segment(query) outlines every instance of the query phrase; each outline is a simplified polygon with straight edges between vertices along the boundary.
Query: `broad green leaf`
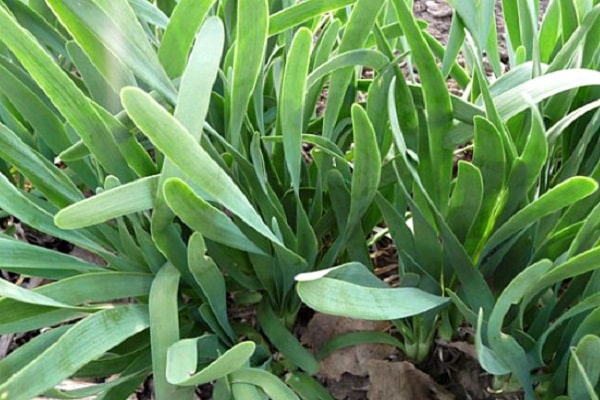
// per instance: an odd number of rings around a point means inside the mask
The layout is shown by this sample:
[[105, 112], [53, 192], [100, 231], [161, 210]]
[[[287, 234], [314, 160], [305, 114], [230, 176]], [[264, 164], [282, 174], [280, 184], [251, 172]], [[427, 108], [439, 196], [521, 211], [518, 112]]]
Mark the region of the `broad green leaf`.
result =
[[498, 218], [497, 223], [501, 224], [514, 214], [518, 207], [527, 196], [529, 192], [539, 180], [542, 169], [548, 161], [548, 143], [544, 133], [544, 128], [542, 116], [533, 104], [531, 110], [532, 115], [531, 120], [531, 128], [525, 146], [521, 155], [514, 161], [512, 169], [508, 179], [506, 188], [504, 209]]
[[454, 190], [450, 202], [447, 217], [447, 222], [459, 241], [464, 242], [470, 227], [477, 216], [479, 212], [484, 194], [482, 174], [478, 168], [470, 163], [459, 161], [458, 166], [458, 174]]
[[560, 32], [560, 1], [551, 1], [548, 6], [545, 12], [541, 23], [538, 42], [540, 54], [540, 60], [545, 63], [549, 63], [553, 52], [558, 43]]
[[235, 342], [236, 337], [229, 322], [227, 311], [227, 294], [224, 276], [212, 259], [206, 255], [207, 249], [202, 235], [195, 233], [190, 238], [188, 248], [188, 257], [189, 269], [194, 279], [201, 289], [215, 317], [222, 328], [232, 342]]
[[212, 89], [217, 76], [225, 39], [225, 34], [222, 21], [216, 17], [208, 17], [195, 37], [195, 42], [188, 60], [186, 55], [187, 65], [183, 73], [174, 114], [176, 119], [196, 138], [201, 137], [205, 119], [209, 107]]
[[253, 368], [248, 368], [235, 371], [229, 376], [231, 383], [235, 385], [241, 383], [249, 384], [257, 386], [261, 388], [269, 398], [281, 400], [300, 400], [294, 392], [289, 388], [276, 376], [264, 370]]
[[[351, 263], [329, 269], [315, 272], [301, 274], [296, 276], [298, 296], [310, 307], [321, 312], [346, 317], [373, 320], [387, 320], [404, 318], [420, 314], [426, 311], [443, 306], [449, 299], [433, 295], [416, 288], [386, 288], [367, 286], [363, 284], [353, 283], [352, 274], [355, 270], [367, 268], [357, 263]], [[337, 278], [331, 278], [327, 275], [335, 271], [339, 269]], [[339, 301], [345, 299], [343, 303]]]
[[63, 34], [54, 27], [30, 4], [17, 0], [7, 0], [3, 2], [11, 11], [21, 26], [33, 34], [37, 40], [46, 45], [61, 55], [66, 57], [65, 46], [66, 40]]
[[452, 150], [444, 148], [445, 137], [452, 126], [453, 113], [450, 95], [446, 88], [445, 80], [438, 67], [435, 59], [405, 1], [401, 0], [394, 0], [394, 5], [412, 55], [412, 60], [418, 69], [422, 86], [425, 109], [427, 113], [428, 137], [429, 150], [422, 153], [428, 153], [428, 160], [422, 158], [421, 163], [422, 176], [431, 176], [432, 180], [427, 179], [423, 180], [424, 187], [430, 192], [434, 203], [441, 213], [445, 214], [450, 193], [450, 186], [452, 171], [453, 155]]
[[505, 317], [512, 305], [519, 302], [544, 274], [551, 270], [553, 263], [548, 260], [541, 260], [525, 269], [514, 278], [511, 281], [498, 298], [493, 310], [489, 317], [487, 327], [487, 334], [490, 345], [493, 347], [495, 341], [502, 335], [502, 328]]
[[79, 274], [106, 271], [101, 267], [71, 256], [55, 251], [32, 245], [22, 241], [7, 239], [0, 236], [0, 253], [2, 256], [1, 266], [5, 270], [26, 275], [42, 277], [50, 279], [58, 279]]
[[4, 8], [0, 8], [0, 28], [4, 34], [0, 39], [15, 55], [58, 109], [72, 126], [104, 168], [118, 177], [123, 181], [127, 181], [133, 176], [124, 159], [118, 150], [114, 139], [106, 126], [95, 111], [89, 99], [77, 88], [75, 84], [60, 68], [38, 43], [33, 40], [29, 33], [19, 26]]
[[147, 328], [149, 324], [147, 308], [142, 305], [128, 305], [97, 312], [74, 325], [56, 341], [20, 370], [0, 384], [0, 398], [20, 400], [28, 400], [51, 388], [73, 374], [79, 369], [126, 339]]
[[246, 365], [249, 359], [254, 352], [256, 346], [253, 342], [249, 341], [240, 342], [217, 358], [217, 359], [200, 371], [196, 373], [197, 363], [197, 343], [200, 338], [193, 339], [184, 339], [177, 342], [170, 347], [168, 352], [167, 367], [167, 379], [169, 383], [181, 386], [197, 386], [226, 376]]
[[[600, 16], [600, 7], [596, 6], [590, 13], [588, 13], [584, 20], [568, 39], [553, 59], [549, 69], [551, 71], [556, 71], [567, 68], [572, 62], [572, 60], [580, 57], [579, 51], [580, 52], [582, 44], [585, 43], [586, 37], [597, 25], [597, 21]], [[560, 29], [559, 33], [562, 34], [563, 30]]]
[[[71, 28], [73, 21], [71, 12], [77, 17], [77, 24], [83, 23], [88, 30], [118, 59], [129, 68], [142, 80], [158, 91], [171, 101], [175, 100], [176, 92], [160, 63], [133, 11], [126, 0], [96, 0], [92, 2], [75, 3], [62, 0], [48, 0], [48, 2], [67, 29]], [[77, 37], [77, 30], [72, 32], [79, 44], [85, 49], [84, 40]]]
[[147, 150], [138, 142], [135, 135], [120, 121], [106, 110], [96, 105], [96, 110], [98, 114], [103, 120], [115, 139], [119, 150], [131, 168], [138, 176], [143, 177], [156, 174], [157, 169]]
[[285, 382], [299, 395], [302, 400], [333, 400], [327, 389], [324, 388], [316, 379], [305, 373], [298, 371], [294, 371], [286, 377]]
[[[311, 69], [316, 69], [321, 65], [327, 62], [332, 55], [333, 49], [336, 43], [341, 24], [339, 20], [335, 19], [334, 21], [327, 25], [315, 43], [311, 59]], [[322, 91], [323, 79], [320, 81], [319, 85], [310, 85], [309, 83], [310, 77], [307, 80], [307, 86], [308, 90], [306, 94], [306, 102], [304, 120], [305, 124], [308, 124], [315, 111], [316, 105], [317, 105]]]
[[376, 331], [352, 331], [354, 332], [344, 333], [327, 340], [318, 350], [315, 356], [318, 360], [323, 360], [335, 352], [345, 348], [366, 344], [383, 344], [393, 346], [405, 352], [404, 345], [401, 341], [390, 335], [389, 333]]
[[600, 203], [598, 203], [588, 214], [583, 224], [572, 241], [570, 245], [568, 254], [569, 258], [582, 252], [593, 248], [594, 244], [598, 239], [596, 231], [597, 233], [600, 228]]
[[[453, 233], [423, 186], [420, 177], [408, 158], [407, 151], [399, 151], [399, 161], [403, 163], [402, 167], [408, 171], [414, 182], [414, 187], [419, 190], [419, 194], [425, 201], [432, 213], [444, 244], [443, 249], [445, 254], [461, 283], [466, 301], [473, 310], [483, 308], [485, 312], [489, 312], [493, 306], [494, 298], [482, 275], [474, 266], [468, 253]], [[400, 188], [410, 206], [416, 210], [420, 208], [405, 185], [397, 166], [393, 164], [395, 174]], [[394, 100], [390, 95], [389, 107], [391, 111], [387, 114], [390, 116], [392, 129], [399, 130], [398, 116], [395, 111]], [[412, 242], [413, 234], [406, 232], [408, 228], [399, 224], [398, 233], [411, 238], [408, 242], [411, 249], [417, 244]], [[399, 149], [404, 147], [402, 140], [397, 140]], [[393, 134], [402, 139], [401, 131]], [[396, 217], [403, 224], [403, 219]], [[475, 324], [475, 318], [471, 321]]]
[[[175, 108], [175, 118], [179, 120], [197, 142], [200, 138], [209, 106], [212, 90], [219, 68], [224, 41], [224, 29], [220, 20], [216, 18], [209, 18], [204, 24], [198, 34], [186, 68], [181, 79], [178, 102]], [[185, 257], [185, 246], [178, 233], [172, 223], [174, 216], [165, 203], [163, 190], [159, 190], [156, 195], [155, 205], [152, 216], [151, 233], [157, 248], [181, 271], [187, 268]], [[168, 159], [163, 162], [163, 167], [158, 186], [163, 187], [166, 179], [180, 175], [178, 168]]]
[[495, 2], [492, 0], [486, 0], [475, 2], [468, 2], [456, 0], [449, 0], [448, 2], [459, 16], [464, 24], [475, 40], [477, 46], [480, 51], [486, 50], [487, 39], [490, 31], [490, 27], [494, 16], [494, 6]]
[[582, 313], [595, 309], [600, 306], [600, 293], [598, 293], [587, 297], [576, 304], [557, 318], [544, 332], [538, 339], [533, 350], [531, 352], [542, 365], [543, 362], [542, 351], [546, 343], [548, 336], [558, 328], [562, 326], [562, 323]]
[[150, 318], [150, 332], [152, 356], [154, 390], [157, 399], [168, 399], [181, 400], [188, 399], [192, 394], [191, 388], [181, 388], [168, 382], [167, 374], [168, 350], [170, 346], [179, 341], [178, 295], [180, 273], [168, 262], [158, 272], [151, 287], [148, 306]]
[[253, 252], [259, 254], [264, 254], [264, 252], [246, 236], [224, 212], [218, 209], [196, 195], [190, 187], [181, 180], [177, 178], [170, 178], [165, 182], [164, 189], [165, 200], [174, 213], [180, 217], [185, 223], [193, 229], [209, 239], [243, 251]]
[[351, 197], [350, 208], [347, 223], [347, 229], [352, 230], [359, 226], [360, 220], [363, 215], [372, 203], [377, 192], [381, 175], [381, 157], [377, 143], [376, 135], [372, 125], [366, 112], [361, 106], [355, 103], [352, 107], [352, 117], [354, 148], [354, 167], [352, 175], [351, 188]]
[[0, 208], [10, 214], [17, 217], [22, 222], [38, 230], [50, 235], [73, 243], [85, 249], [93, 251], [104, 256], [107, 252], [105, 250], [92, 235], [82, 231], [72, 232], [60, 229], [54, 224], [53, 217], [50, 213], [35, 203], [21, 191], [11, 184], [7, 178], [2, 174], [0, 174]]
[[27, 121], [47, 145], [57, 154], [71, 145], [62, 121], [37, 93], [30, 88], [25, 81], [20, 81], [18, 77], [0, 63], [0, 73], [2, 77], [0, 81], [0, 90], [9, 98], [11, 103]]
[[139, 179], [130, 183], [119, 186], [113, 189], [108, 190], [69, 206], [63, 209], [57, 213], [54, 219], [56, 225], [64, 229], [76, 229], [101, 223], [119, 217], [136, 212], [140, 212], [149, 209], [153, 207], [159, 176], [152, 176]]
[[123, 103], [129, 115], [156, 146], [175, 165], [195, 184], [213, 198], [239, 217], [243, 221], [263, 235], [276, 243], [280, 243], [278, 239], [265, 224], [245, 196], [234, 182], [206, 152], [181, 124], [170, 115], [147, 94], [136, 88], [127, 88], [122, 91], [121, 95]]
[[[373, 27], [376, 17], [384, 3], [384, 0], [358, 0], [353, 8], [348, 22], [346, 25], [342, 39], [338, 48], [338, 55], [362, 47]], [[323, 123], [323, 135], [328, 138], [334, 141], [337, 139], [334, 135], [334, 129], [339, 117], [339, 113], [341, 109], [348, 86], [352, 78], [353, 71], [350, 67], [337, 71], [333, 74], [330, 81], [327, 101]]]
[[329, 60], [313, 70], [308, 76], [306, 86], [311, 88], [321, 81], [325, 76], [336, 70], [352, 66], [367, 66], [377, 70], [381, 69], [390, 63], [389, 59], [379, 51], [371, 49], [357, 49], [333, 56]]
[[66, 46], [69, 56], [82, 79], [88, 91], [90, 97], [101, 106], [112, 113], [118, 113], [121, 109], [120, 100], [117, 91], [113, 88], [111, 84], [101, 73], [92, 62], [86, 53], [75, 41], [69, 41]]
[[571, 258], [560, 264], [550, 271], [539, 280], [536, 287], [539, 290], [561, 281], [592, 271], [600, 267], [600, 247], [596, 247]]
[[302, 158], [302, 143], [301, 136], [303, 132], [304, 97], [306, 90], [306, 77], [308, 73], [312, 35], [311, 31], [302, 27], [296, 34], [294, 38], [288, 54], [283, 78], [279, 108], [286, 164], [291, 177], [292, 185], [297, 195], [299, 195]]
[[466, 250], [471, 254], [477, 254], [478, 249], [489, 235], [495, 223], [495, 209], [497, 208], [504, 185], [506, 170], [506, 156], [500, 133], [492, 123], [481, 117], [474, 118], [475, 132], [473, 158], [473, 165], [479, 169], [482, 174], [484, 194], [479, 212], [472, 225], [465, 245]]
[[549, 143], [551, 144], [555, 143], [558, 138], [570, 125], [577, 121], [580, 117], [584, 115], [590, 111], [595, 110], [600, 107], [600, 100], [596, 100], [578, 108], [562, 118], [546, 131], [546, 136]]
[[541, 218], [572, 204], [594, 193], [598, 189], [598, 184], [592, 179], [584, 177], [574, 177], [551, 189], [536, 200], [515, 214], [491, 236], [483, 250], [482, 255], [484, 256], [490, 253], [494, 248], [513, 235], [522, 229], [527, 227]]
[[188, 59], [188, 54], [192, 46], [195, 34], [214, 3], [214, 0], [181, 0], [174, 9], [164, 33], [158, 52], [158, 57], [169, 77], [175, 78], [181, 75], [184, 69]]
[[72, 308], [77, 308], [58, 301], [33, 291], [23, 288], [4, 279], [0, 279], [0, 299], [3, 298], [12, 299], [21, 302], [34, 305], [69, 309]]
[[357, 0], [306, 0], [286, 8], [270, 16], [269, 21], [269, 26], [268, 35], [273, 36], [283, 31], [294, 27], [312, 18], [321, 16], [326, 12], [331, 11], [353, 4]]
[[11, 164], [28, 178], [35, 188], [42, 192], [47, 199], [53, 204], [58, 207], [62, 207], [74, 202], [83, 199], [82, 195], [75, 185], [63, 171], [57, 168], [49, 161], [18, 138], [16, 134], [0, 122], [0, 157], [7, 162]]
[[510, 368], [498, 357], [494, 351], [487, 346], [483, 344], [482, 334], [483, 318], [483, 310], [480, 309], [477, 320], [477, 327], [475, 331], [475, 346], [477, 353], [477, 358], [483, 369], [489, 373], [496, 375], [506, 375], [511, 372]]
[[244, 399], [257, 399], [264, 400], [266, 396], [261, 390], [252, 384], [248, 383], [241, 383], [239, 382], [232, 386], [227, 378], [222, 378], [220, 382], [227, 382], [227, 386], [228, 385], [226, 394], [222, 396], [223, 398]]
[[30, 360], [36, 357], [55, 342], [69, 327], [65, 325], [60, 327], [50, 329], [33, 338], [25, 344], [18, 347], [12, 352], [0, 360], [0, 377], [11, 377], [28, 364]]
[[[507, 120], [530, 107], [531, 102], [536, 103], [565, 91], [581, 87], [594, 85], [596, 86], [600, 85], [600, 72], [587, 69], [567, 69], [546, 74], [527, 81], [499, 95], [494, 99], [497, 109], [503, 120]], [[525, 93], [529, 98], [523, 97]]]
[[237, 5], [237, 24], [236, 28], [237, 38], [234, 50], [230, 103], [230, 114], [228, 130], [230, 140], [237, 149], [242, 142], [240, 137], [243, 119], [250, 99], [263, 65], [269, 20], [268, 15], [268, 4], [266, 0], [251, 1], [247, 0], [238, 0]]
[[142, 20], [150, 24], [154, 25], [158, 28], [165, 29], [170, 19], [157, 7], [152, 3], [145, 0], [127, 0], [137, 16]]
[[319, 371], [319, 364], [312, 354], [305, 348], [301, 344], [298, 340], [286, 327], [282, 321], [278, 318], [266, 299], [259, 304], [257, 311], [257, 318], [262, 330], [272, 344], [285, 356], [293, 363], [308, 373], [315, 374]]
[[[88, 274], [78, 275], [36, 288], [34, 292], [62, 303], [74, 306], [148, 295], [153, 277], [147, 274], [115, 272], [99, 272]], [[2, 315], [2, 320], [0, 326], [0, 333], [24, 332], [58, 324], [79, 317], [85, 316], [85, 310], [57, 309], [53, 307], [41, 306], [20, 302], [10, 299], [2, 299], [0, 303], [0, 311]]]
[[569, 399], [587, 399], [598, 400], [598, 393], [595, 392], [595, 388], [600, 380], [600, 338], [595, 335], [586, 335], [580, 340], [575, 349], [571, 349], [571, 360], [569, 361], [568, 382]]
[[448, 38], [448, 42], [442, 62], [442, 76], [447, 77], [450, 73], [454, 63], [458, 56], [465, 39], [464, 25], [460, 18], [456, 15], [453, 15]]

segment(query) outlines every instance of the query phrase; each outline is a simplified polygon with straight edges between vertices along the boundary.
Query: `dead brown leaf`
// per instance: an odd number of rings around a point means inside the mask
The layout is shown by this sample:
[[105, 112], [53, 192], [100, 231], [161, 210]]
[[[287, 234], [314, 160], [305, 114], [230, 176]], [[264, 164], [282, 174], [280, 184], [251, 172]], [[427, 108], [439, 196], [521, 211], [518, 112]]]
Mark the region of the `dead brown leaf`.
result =
[[455, 396], [436, 383], [430, 376], [419, 370], [411, 362], [392, 362], [377, 360], [368, 360], [367, 367], [369, 372], [370, 382], [369, 390], [367, 395], [369, 400], [454, 400]]
[[[366, 344], [343, 349], [330, 355], [320, 363], [320, 374], [327, 379], [339, 380], [344, 373], [349, 373], [358, 376], [364, 376], [368, 375], [367, 361], [373, 359], [383, 360], [397, 350], [393, 346], [377, 344]], [[359, 320], [316, 313], [308, 324], [306, 331], [302, 334], [301, 341], [316, 352], [330, 339], [341, 334], [359, 331], [385, 331], [389, 326], [388, 322]]]

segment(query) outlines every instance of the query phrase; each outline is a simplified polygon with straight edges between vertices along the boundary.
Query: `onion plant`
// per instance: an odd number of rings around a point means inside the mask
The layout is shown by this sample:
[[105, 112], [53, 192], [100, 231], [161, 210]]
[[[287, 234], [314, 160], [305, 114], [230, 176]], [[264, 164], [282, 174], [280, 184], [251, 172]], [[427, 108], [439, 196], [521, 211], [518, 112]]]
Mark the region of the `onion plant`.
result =
[[[329, 399], [329, 395], [313, 376], [319, 369], [318, 359], [291, 333], [303, 304], [318, 311], [365, 319], [392, 320], [401, 338], [377, 333], [333, 339], [327, 351], [365, 341], [392, 343], [418, 362], [426, 358], [436, 335], [449, 339], [464, 319], [476, 328], [475, 341], [481, 366], [496, 376], [500, 388], [522, 387], [527, 398], [591, 398], [598, 389], [600, 220], [597, 189], [600, 171], [597, 31], [600, 6], [589, 2], [552, 1], [539, 27], [536, 1], [503, 2], [509, 45], [510, 71], [505, 73], [498, 62], [492, 2], [456, 2], [450, 41], [445, 47], [428, 34], [405, 0], [178, 0], [88, 0], [0, 0], [0, 209], [22, 223], [101, 257], [102, 265], [19, 241], [7, 232], [0, 235], [0, 268], [25, 277], [43, 277], [48, 283], [31, 290], [0, 279], [0, 334], [33, 331], [42, 332], [0, 361], [0, 399], [28, 399], [40, 394], [61, 398], [92, 397], [124, 399], [151, 375], [156, 399], [191, 399], [196, 386], [212, 382], [214, 399]], [[391, 288], [374, 275], [367, 242], [375, 228], [387, 231], [398, 249], [400, 285]], [[77, 391], [59, 391], [53, 387], [68, 377], [115, 378]], [[449, 93], [446, 78], [454, 79], [463, 95]], [[494, 81], [484, 73], [486, 61], [492, 65]], [[417, 69], [418, 80], [401, 65]], [[455, 62], [461, 49], [467, 64]], [[456, 164], [457, 154], [470, 155]]]

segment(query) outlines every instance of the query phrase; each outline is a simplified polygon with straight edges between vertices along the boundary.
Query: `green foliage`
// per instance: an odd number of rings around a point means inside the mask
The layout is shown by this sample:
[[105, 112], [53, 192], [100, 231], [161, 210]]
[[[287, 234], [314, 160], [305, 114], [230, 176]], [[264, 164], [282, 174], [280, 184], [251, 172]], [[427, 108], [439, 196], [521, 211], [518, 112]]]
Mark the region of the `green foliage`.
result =
[[[320, 359], [334, 350], [368, 341], [395, 345], [419, 362], [427, 358], [436, 335], [449, 339], [464, 318], [477, 328], [475, 338], [481, 366], [507, 384], [517, 382], [530, 400], [537, 396], [584, 398], [598, 390], [598, 327], [600, 304], [600, 208], [597, 188], [600, 177], [598, 18], [600, 6], [591, 2], [552, 1], [538, 28], [537, 1], [502, 2], [509, 42], [510, 72], [501, 70], [492, 2], [450, 2], [456, 7], [449, 44], [445, 48], [423, 29], [404, 0], [204, 1], [91, 0], [86, 2], [1, 0], [0, 15], [0, 208], [26, 225], [99, 256], [106, 267], [16, 240], [8, 231], [0, 235], [1, 268], [9, 272], [56, 281], [31, 290], [0, 280], [0, 334], [53, 327], [0, 361], [0, 399], [27, 399], [42, 393], [60, 397], [97, 395], [99, 399], [125, 398], [152, 372], [156, 399], [190, 399], [195, 385], [214, 382], [216, 399], [277, 398], [329, 398], [314, 378]], [[402, 340], [375, 331], [336, 337], [313, 356], [291, 332], [303, 303], [313, 309], [344, 316], [393, 321]], [[400, 285], [391, 289], [373, 274], [368, 240], [378, 225], [398, 248]], [[119, 375], [119, 379], [67, 394], [52, 387], [72, 375], [93, 378]], [[257, 322], [235, 319], [231, 309], [251, 306]], [[445, 89], [448, 75], [458, 83], [462, 98]], [[400, 59], [418, 71], [418, 80], [398, 67]], [[484, 60], [490, 63], [497, 80], [485, 76]], [[454, 62], [460, 50], [465, 56], [466, 66]], [[473, 156], [457, 163], [454, 158], [463, 152]], [[324, 111], [318, 96], [327, 93]]]

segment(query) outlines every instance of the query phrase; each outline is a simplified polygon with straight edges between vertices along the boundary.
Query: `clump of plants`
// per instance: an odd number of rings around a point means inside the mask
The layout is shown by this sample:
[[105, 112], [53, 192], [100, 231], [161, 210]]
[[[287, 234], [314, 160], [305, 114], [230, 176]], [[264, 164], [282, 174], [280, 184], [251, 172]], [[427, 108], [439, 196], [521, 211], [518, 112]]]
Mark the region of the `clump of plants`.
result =
[[[302, 306], [337, 315], [394, 322], [400, 341], [380, 335], [348, 336], [332, 348], [368, 341], [392, 342], [417, 363], [427, 358], [436, 337], [450, 339], [465, 319], [476, 329], [475, 342], [481, 367], [497, 377], [497, 390], [522, 390], [527, 398], [595, 398], [600, 380], [598, 331], [600, 246], [600, 209], [597, 189], [600, 172], [597, 29], [600, 5], [552, 1], [538, 27], [538, 2], [502, 3], [508, 35], [510, 71], [503, 71], [498, 55], [493, 2], [456, 2], [449, 43], [445, 47], [428, 35], [404, 0], [204, 1], [159, 1], [95, 0], [86, 2], [1, 0], [0, 11], [0, 208], [26, 225], [102, 258], [102, 265], [17, 240], [9, 230], [0, 235], [1, 269], [26, 277], [40, 277], [49, 282], [31, 290], [0, 279], [0, 334], [44, 330], [0, 362], [0, 399], [27, 399], [40, 394], [63, 398], [95, 396], [100, 399], [125, 398], [152, 374], [155, 399], [191, 399], [197, 386], [212, 382], [214, 399], [326, 399], [331, 397], [315, 378], [320, 363], [292, 333]], [[376, 230], [392, 238], [398, 250], [399, 287], [390, 288], [373, 274], [369, 245]], [[53, 387], [68, 377], [117, 378], [77, 391], [59, 391]], [[454, 79], [463, 93], [460, 98], [446, 90], [446, 79]], [[251, 309], [252, 319], [236, 319], [234, 310]], [[417, 70], [418, 78], [400, 68], [400, 60]], [[454, 162], [460, 152], [468, 152], [472, 159]], [[466, 58], [462, 66], [455, 61], [459, 52]]]

